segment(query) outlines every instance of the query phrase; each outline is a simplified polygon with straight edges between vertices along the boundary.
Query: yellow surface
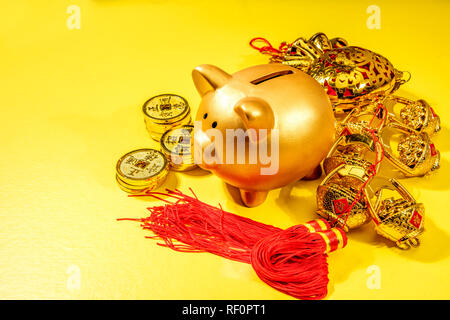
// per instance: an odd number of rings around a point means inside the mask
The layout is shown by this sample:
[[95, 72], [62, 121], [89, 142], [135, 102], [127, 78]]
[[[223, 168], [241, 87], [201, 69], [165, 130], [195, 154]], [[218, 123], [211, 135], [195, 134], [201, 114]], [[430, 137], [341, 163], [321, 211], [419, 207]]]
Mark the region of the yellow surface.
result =
[[[207, 254], [185, 254], [158, 247], [135, 222], [115, 222], [117, 217], [142, 217], [155, 201], [129, 198], [115, 184], [114, 165], [120, 156], [133, 149], [155, 146], [147, 134], [140, 109], [143, 102], [153, 95], [169, 92], [185, 96], [195, 111], [200, 100], [191, 81], [190, 72], [198, 64], [213, 63], [231, 72], [256, 64], [268, 61], [247, 45], [254, 36], [264, 36], [276, 44], [321, 31], [383, 54], [399, 69], [410, 71], [413, 79], [398, 92], [406, 97], [427, 99], [442, 118], [442, 131], [433, 139], [441, 153], [441, 170], [427, 177], [401, 181], [426, 208], [426, 229], [420, 248], [405, 252], [397, 249], [374, 233], [372, 224], [350, 233], [348, 247], [329, 256], [330, 279], [328, 299], [433, 299], [450, 298], [449, 207], [450, 154], [448, 93], [450, 85], [448, 1], [274, 1], [171, 1], [117, 0], [23, 1], [2, 1], [0, 28], [1, 144], [0, 181], [0, 298], [113, 299], [284, 299], [291, 298], [263, 284], [253, 272], [250, 266]], [[227, 187], [213, 175], [171, 173], [164, 187], [194, 188], [200, 199], [212, 204], [221, 203], [227, 210], [284, 228], [315, 217], [315, 191], [318, 181], [299, 183], [271, 192], [265, 204], [255, 209], [244, 208], [234, 202]], [[381, 30], [367, 29], [367, 6], [377, 4], [381, 10]], [[72, 30], [67, 27], [68, 5], [77, 5], [81, 10], [81, 28]], [[370, 289], [367, 284], [372, 264], [380, 269], [380, 289]]]

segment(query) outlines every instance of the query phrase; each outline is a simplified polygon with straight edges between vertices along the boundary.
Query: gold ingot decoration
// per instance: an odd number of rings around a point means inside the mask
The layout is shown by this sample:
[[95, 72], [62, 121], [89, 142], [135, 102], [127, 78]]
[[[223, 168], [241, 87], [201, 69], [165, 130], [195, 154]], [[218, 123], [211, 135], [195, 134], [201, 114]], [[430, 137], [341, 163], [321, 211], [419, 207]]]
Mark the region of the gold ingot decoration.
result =
[[[420, 243], [418, 237], [424, 230], [424, 220], [425, 212], [423, 204], [417, 203], [410, 193], [395, 179], [389, 179], [386, 183], [379, 188], [375, 193], [370, 194], [369, 190], [366, 190], [366, 199], [372, 199], [367, 201], [370, 213], [376, 224], [376, 232], [382, 236], [396, 243], [397, 246], [402, 249], [408, 249], [411, 247], [417, 247]], [[387, 190], [395, 190], [400, 196], [400, 198], [389, 197], [383, 198], [383, 192]]]
[[175, 171], [187, 171], [195, 168], [198, 166], [194, 163], [193, 142], [193, 131], [194, 127], [191, 125], [184, 125], [186, 126], [177, 127], [170, 129], [163, 134], [161, 138], [161, 150], [165, 155], [169, 162], [171, 169]]
[[119, 188], [128, 193], [134, 194], [138, 194], [143, 192], [147, 189], [146, 187], [138, 186], [134, 186], [127, 183], [120, 179], [120, 178], [116, 173], [116, 181], [119, 187]]
[[[419, 133], [407, 127], [394, 122], [391, 122], [382, 128], [379, 133], [379, 139], [383, 146], [385, 156], [393, 166], [407, 177], [414, 177], [423, 176], [438, 169], [440, 165], [440, 154], [426, 132]], [[395, 151], [395, 146], [391, 146], [391, 142], [396, 134], [400, 137]]]
[[151, 98], [145, 102], [142, 109], [144, 114], [144, 121], [151, 138], [159, 142], [163, 133], [172, 128], [178, 126], [191, 124], [192, 122], [189, 104], [183, 97], [173, 94], [162, 94]]
[[[428, 134], [430, 137], [436, 133], [441, 129], [440, 124], [440, 118], [426, 101], [421, 99], [416, 101], [397, 96], [391, 95], [383, 102], [388, 111], [388, 122], [393, 122], [407, 127], [415, 131], [420, 134], [424, 132]], [[397, 115], [394, 111], [394, 108], [397, 104], [402, 106]]]
[[368, 151], [378, 155], [378, 159], [373, 159], [377, 164], [375, 169], [378, 173], [381, 162], [381, 158], [382, 151], [380, 145], [375, 143], [372, 136], [365, 130], [366, 123], [362, 122], [355, 123], [349, 122], [341, 126], [338, 131], [339, 135], [330, 150], [327, 156], [323, 162], [323, 171], [327, 175], [337, 167], [343, 164], [358, 166], [364, 168], [364, 170], [369, 170], [373, 166], [371, 162], [367, 160], [366, 155]]
[[[317, 188], [317, 213], [322, 217], [326, 219], [334, 226], [340, 227], [346, 232], [351, 229], [355, 229], [368, 222], [371, 218], [364, 195], [360, 190], [369, 178], [369, 172], [363, 167], [355, 165], [344, 164], [337, 167], [328, 174]], [[349, 207], [355, 202], [353, 206], [349, 211]]]
[[[389, 120], [389, 115], [380, 114], [381, 119], [377, 118], [379, 129], [375, 129], [376, 135], [383, 147], [385, 157], [393, 166], [397, 170], [403, 175], [407, 177], [414, 177], [423, 176], [438, 169], [440, 165], [440, 153], [426, 132], [419, 132], [397, 121]], [[366, 132], [369, 125], [368, 121], [363, 118], [371, 115], [373, 118], [374, 108], [362, 111], [358, 109], [351, 110], [343, 120], [336, 125], [336, 134], [339, 137], [330, 151], [328, 156], [336, 150], [346, 153], [353, 152], [364, 158], [368, 150], [374, 151], [374, 143], [373, 138]], [[342, 144], [346, 144], [346, 149], [343, 150]]]
[[165, 181], [169, 169], [168, 162], [164, 154], [157, 150], [153, 149], [139, 149], [130, 152], [121, 157], [118, 161], [116, 167], [116, 181], [121, 189], [129, 193], [140, 193], [144, 191], [150, 191], [159, 187]]
[[386, 117], [383, 116], [382, 112], [379, 112], [378, 115], [374, 115], [376, 107], [371, 105], [370, 108], [360, 109], [352, 109], [349, 113], [345, 114], [344, 118], [336, 122], [336, 136], [340, 137], [339, 136], [350, 133], [349, 132], [362, 134], [367, 136], [368, 132], [367, 129], [369, 128], [373, 129], [377, 132], [378, 128], [383, 128], [386, 124]]

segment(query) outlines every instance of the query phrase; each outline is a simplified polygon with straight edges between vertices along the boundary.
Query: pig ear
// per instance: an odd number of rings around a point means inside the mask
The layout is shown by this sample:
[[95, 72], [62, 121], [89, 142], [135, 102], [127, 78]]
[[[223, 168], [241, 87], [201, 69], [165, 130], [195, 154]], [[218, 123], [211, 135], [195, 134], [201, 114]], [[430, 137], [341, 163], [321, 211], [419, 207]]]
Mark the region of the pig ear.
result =
[[213, 91], [227, 83], [231, 77], [229, 74], [217, 67], [212, 65], [205, 64], [197, 67], [192, 71], [192, 77], [197, 90], [202, 97], [208, 92]]
[[259, 129], [266, 129], [267, 133], [274, 128], [274, 123], [275, 123], [273, 110], [267, 102], [262, 99], [254, 97], [247, 97], [238, 101], [234, 107], [234, 111], [240, 116], [243, 122], [246, 129], [252, 129], [256, 130], [256, 135], [249, 135], [250, 140], [254, 142], [261, 140], [265, 138], [265, 134], [260, 134]]

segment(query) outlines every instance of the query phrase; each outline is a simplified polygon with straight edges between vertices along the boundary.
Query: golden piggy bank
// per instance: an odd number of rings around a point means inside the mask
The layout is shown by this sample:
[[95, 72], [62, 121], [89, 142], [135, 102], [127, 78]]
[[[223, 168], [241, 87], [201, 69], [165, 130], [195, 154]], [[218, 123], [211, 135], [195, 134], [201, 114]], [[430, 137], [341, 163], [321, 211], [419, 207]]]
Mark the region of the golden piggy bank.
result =
[[295, 68], [279, 64], [264, 64], [245, 69], [231, 75], [213, 65], [201, 65], [194, 69], [192, 75], [195, 86], [202, 98], [194, 125], [194, 157], [197, 164], [201, 167], [212, 172], [229, 184], [239, 188], [242, 201], [247, 206], [252, 207], [261, 204], [265, 199], [269, 190], [285, 186], [297, 180], [318, 178], [321, 174], [320, 163], [326, 155], [334, 141], [335, 121], [332, 107], [328, 97], [320, 84], [307, 74]]

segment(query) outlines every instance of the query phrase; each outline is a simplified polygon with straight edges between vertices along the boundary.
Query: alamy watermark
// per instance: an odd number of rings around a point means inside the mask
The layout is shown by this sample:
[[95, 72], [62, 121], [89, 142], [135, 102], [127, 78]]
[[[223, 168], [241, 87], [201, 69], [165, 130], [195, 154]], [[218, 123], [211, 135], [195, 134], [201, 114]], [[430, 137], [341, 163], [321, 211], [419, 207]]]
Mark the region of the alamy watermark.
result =
[[69, 30], [80, 29], [81, 27], [81, 10], [79, 6], [77, 5], [69, 5], [66, 10], [66, 11], [69, 15], [66, 21], [66, 25]]
[[279, 133], [278, 129], [251, 129], [243, 130], [242, 128], [232, 129], [226, 129], [224, 135], [221, 130], [212, 128], [203, 130], [201, 121], [194, 121], [194, 137], [196, 137], [194, 145], [194, 162], [197, 164], [216, 165], [225, 164], [241, 164], [260, 165], [260, 175], [275, 175], [279, 169]]
[[367, 278], [366, 285], [368, 289], [372, 290], [376, 290], [381, 289], [381, 271], [378, 265], [371, 265], [366, 269], [366, 273], [370, 276]]
[[81, 269], [76, 265], [71, 264], [73, 265], [69, 265], [66, 271], [68, 275], [66, 283], [66, 288], [71, 292], [77, 291], [80, 290], [81, 286]]
[[375, 5], [371, 5], [367, 7], [366, 12], [366, 13], [370, 15], [367, 19], [366, 24], [367, 28], [372, 30], [375, 29], [381, 29], [381, 10], [379, 6]]

